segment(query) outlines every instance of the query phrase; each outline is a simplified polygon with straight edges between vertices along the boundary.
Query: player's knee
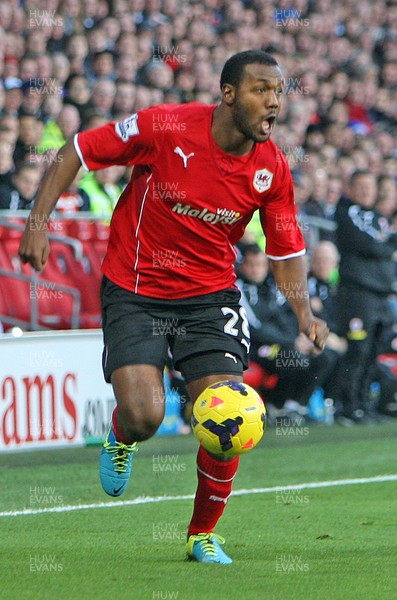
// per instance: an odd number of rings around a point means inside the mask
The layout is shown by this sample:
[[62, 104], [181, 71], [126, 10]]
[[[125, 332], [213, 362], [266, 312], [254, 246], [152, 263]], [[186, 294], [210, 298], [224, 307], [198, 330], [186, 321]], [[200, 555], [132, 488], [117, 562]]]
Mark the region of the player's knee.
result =
[[134, 441], [143, 441], [153, 436], [162, 422], [164, 414], [164, 404], [162, 391], [162, 376], [159, 370], [149, 365], [132, 365], [114, 371], [112, 375], [112, 382], [118, 406], [118, 421], [125, 438]]
[[163, 418], [163, 414], [158, 412], [147, 413], [139, 410], [135, 410], [132, 408], [128, 408], [123, 410], [119, 410], [119, 419], [124, 433], [127, 438], [138, 442], [147, 440], [155, 434], [161, 423]]
[[130, 425], [128, 434], [130, 438], [138, 442], [144, 441], [151, 438], [155, 434], [161, 423], [161, 421], [151, 420], [141, 420]]

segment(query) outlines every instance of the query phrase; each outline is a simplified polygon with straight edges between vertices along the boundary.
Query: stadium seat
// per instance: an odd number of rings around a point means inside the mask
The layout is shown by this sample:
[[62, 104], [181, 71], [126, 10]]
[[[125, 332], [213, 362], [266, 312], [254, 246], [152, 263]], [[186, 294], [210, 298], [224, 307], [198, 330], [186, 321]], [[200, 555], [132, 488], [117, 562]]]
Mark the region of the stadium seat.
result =
[[79, 240], [82, 242], [96, 238], [96, 230], [95, 223], [90, 221], [86, 219], [78, 219], [74, 220], [70, 219], [65, 221], [65, 229], [68, 236]]
[[11, 324], [20, 322], [21, 326], [25, 324], [28, 327], [31, 321], [30, 298], [30, 286], [28, 281], [23, 281], [14, 276], [16, 275], [10, 268], [0, 274], [0, 308], [1, 320], [6, 323], [8, 318]]
[[0, 247], [0, 265], [4, 268], [9, 269], [15, 273], [23, 273], [30, 276], [31, 270], [30, 265], [23, 264], [19, 256], [18, 251], [19, 246], [22, 235], [22, 231], [8, 228], [0, 226], [0, 238], [1, 242]]
[[[46, 328], [65, 329], [75, 326], [90, 328], [100, 326], [101, 316], [99, 293], [101, 277], [101, 264], [106, 250], [108, 234], [108, 227], [85, 220], [73, 220], [51, 219], [48, 224], [51, 252], [45, 269], [39, 274], [36, 282], [23, 281], [12, 274], [31, 276], [32, 272], [30, 265], [23, 265], [19, 257], [18, 252], [24, 219], [7, 219], [7, 223], [17, 227], [7, 227], [4, 223], [0, 225], [0, 268], [5, 270], [0, 280], [2, 314], [12, 319], [23, 321], [28, 328], [37, 326]], [[81, 241], [83, 245], [83, 255], [80, 261], [75, 258], [73, 247], [66, 243], [64, 236], [72, 237]], [[33, 296], [38, 300], [38, 324], [31, 323], [31, 301]], [[76, 322], [76, 309], [80, 310]], [[58, 235], [60, 239], [54, 239], [54, 235]], [[80, 295], [80, 308], [77, 304]]]
[[108, 225], [100, 221], [96, 221], [94, 224], [95, 226], [94, 231], [95, 229], [95, 239], [98, 241], [108, 241], [110, 233], [110, 229]]
[[101, 319], [101, 314], [99, 296], [100, 278], [98, 273], [92, 265], [91, 259], [85, 253], [81, 261], [77, 261], [74, 256], [73, 249], [60, 241], [51, 240], [50, 244], [51, 250], [47, 264], [43, 272], [44, 277], [61, 285], [76, 289], [80, 291], [81, 298], [79, 327], [86, 328], [99, 327]]
[[397, 378], [397, 353], [386, 353], [377, 356], [377, 361], [381, 364], [388, 368], [391, 374], [396, 378]]
[[[27, 324], [31, 322], [30, 297], [30, 287], [28, 281], [23, 281], [18, 275], [31, 276], [31, 269], [30, 265], [24, 265], [19, 258], [18, 252], [22, 231], [10, 228], [4, 226], [0, 226], [0, 268], [4, 271], [0, 276], [1, 304], [1, 314], [5, 320], [7, 316], [11, 320], [20, 321]], [[13, 220], [11, 221], [19, 226], [23, 224], [23, 220]]]
[[91, 221], [83, 219], [67, 220], [65, 229], [68, 236], [79, 240], [83, 245], [83, 252], [84, 256], [83, 263], [83, 270], [90, 274], [92, 270], [100, 281], [102, 277], [101, 266], [106, 253], [109, 235], [109, 226], [99, 221]]
[[244, 373], [243, 377], [244, 383], [250, 386], [259, 391], [265, 389], [274, 389], [278, 382], [278, 376], [275, 374], [270, 374], [265, 371], [262, 367], [255, 362], [251, 361], [248, 368]]
[[[2, 292], [4, 311], [1, 312], [5, 317], [25, 323], [27, 328], [37, 327], [66, 329], [72, 327], [72, 317], [74, 309], [74, 299], [69, 291], [57, 289], [56, 284], [65, 285], [74, 288], [77, 293], [74, 283], [67, 282], [53, 269], [51, 278], [40, 274], [36, 282], [22, 280], [18, 275], [32, 276], [32, 269], [30, 265], [21, 263], [18, 253], [22, 230], [0, 226], [0, 267], [6, 271], [0, 276], [0, 285]], [[31, 323], [31, 303], [35, 298], [38, 304], [38, 323]], [[11, 220], [18, 225], [24, 225], [22, 220]], [[57, 225], [58, 230], [61, 225]]]

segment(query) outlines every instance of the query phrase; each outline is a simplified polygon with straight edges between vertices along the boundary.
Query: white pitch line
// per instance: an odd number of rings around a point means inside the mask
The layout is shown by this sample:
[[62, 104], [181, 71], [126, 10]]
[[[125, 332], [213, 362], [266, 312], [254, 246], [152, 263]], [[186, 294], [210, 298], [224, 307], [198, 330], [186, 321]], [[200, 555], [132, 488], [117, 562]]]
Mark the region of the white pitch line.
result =
[[[111, 508], [164, 502], [171, 501], [190, 500], [194, 499], [194, 494], [174, 496], [139, 497], [132, 500], [107, 502], [102, 503], [75, 505], [68, 505], [37, 509], [26, 509], [15, 511], [8, 511], [0, 512], [0, 517], [9, 517], [26, 516], [50, 513], [60, 513], [91, 509]], [[364, 478], [347, 479], [313, 482], [300, 483], [291, 485], [270, 487], [266, 488], [241, 489], [232, 492], [232, 496], [241, 496], [255, 494], [264, 494], [283, 491], [284, 492], [300, 490], [364, 484], [390, 482], [397, 481], [397, 474], [387, 475]]]

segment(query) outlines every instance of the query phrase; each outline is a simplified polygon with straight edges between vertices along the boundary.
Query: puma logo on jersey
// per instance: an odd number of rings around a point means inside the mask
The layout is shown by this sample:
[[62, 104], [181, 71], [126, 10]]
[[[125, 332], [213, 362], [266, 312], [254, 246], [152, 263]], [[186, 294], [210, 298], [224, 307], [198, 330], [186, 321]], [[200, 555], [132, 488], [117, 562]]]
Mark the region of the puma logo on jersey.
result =
[[238, 361], [237, 360], [236, 356], [235, 356], [232, 354], [227, 352], [223, 355], [231, 359], [237, 364]]
[[185, 155], [182, 149], [179, 146], [174, 149], [174, 153], [175, 153], [181, 157], [183, 161], [185, 169], [186, 167], [187, 169], [187, 161], [196, 154], [193, 152], [188, 155]]

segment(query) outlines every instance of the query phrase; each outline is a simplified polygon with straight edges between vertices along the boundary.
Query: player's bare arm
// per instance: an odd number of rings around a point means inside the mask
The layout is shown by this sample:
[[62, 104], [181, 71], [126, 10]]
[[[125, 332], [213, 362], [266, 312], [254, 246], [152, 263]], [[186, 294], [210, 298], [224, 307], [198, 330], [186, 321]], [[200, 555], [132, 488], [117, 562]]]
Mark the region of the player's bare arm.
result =
[[35, 270], [39, 271], [44, 268], [49, 254], [49, 243], [47, 237], [45, 225], [60, 196], [68, 187], [76, 176], [81, 166], [80, 160], [72, 142], [67, 142], [59, 151], [55, 160], [49, 169], [42, 183], [38, 197], [27, 221], [26, 228], [21, 241], [19, 249], [19, 254], [23, 263], [30, 263]]
[[283, 260], [275, 261], [271, 261], [274, 275], [277, 284], [281, 292], [285, 295], [292, 307], [297, 317], [300, 331], [308, 337], [318, 349], [323, 349], [328, 336], [329, 331], [327, 325], [324, 321], [313, 316], [309, 302], [309, 295], [307, 289], [306, 267], [305, 258], [301, 256]]

